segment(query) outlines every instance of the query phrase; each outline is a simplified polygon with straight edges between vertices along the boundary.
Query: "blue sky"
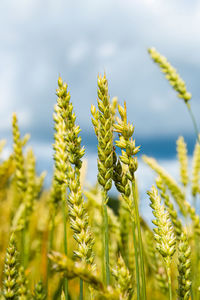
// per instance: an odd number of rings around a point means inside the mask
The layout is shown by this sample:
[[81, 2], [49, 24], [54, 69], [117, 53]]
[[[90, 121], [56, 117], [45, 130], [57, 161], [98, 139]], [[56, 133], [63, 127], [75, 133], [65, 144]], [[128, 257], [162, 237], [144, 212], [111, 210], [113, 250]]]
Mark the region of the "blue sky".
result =
[[175, 141], [180, 134], [184, 136], [188, 142], [191, 153], [195, 139], [191, 122], [187, 110], [182, 102], [171, 89], [163, 76], [152, 62], [147, 53], [147, 48], [152, 46], [165, 55], [178, 70], [193, 95], [191, 105], [197, 119], [200, 109], [199, 92], [200, 64], [200, 1], [148, 0], [84, 0], [80, 1], [48, 0], [22, 0], [8, 1], [1, 0], [0, 5], [0, 102], [1, 106], [0, 115], [0, 138], [8, 138], [8, 147], [12, 145], [11, 134], [11, 116], [13, 111], [17, 112], [22, 133], [28, 132], [32, 134], [31, 142], [38, 158], [38, 170], [44, 169], [51, 170], [52, 166], [53, 118], [53, 107], [56, 102], [55, 90], [57, 85], [57, 79], [60, 74], [68, 83], [77, 116], [77, 120], [82, 129], [83, 139], [88, 153], [94, 153], [96, 141], [90, 119], [90, 107], [92, 103], [96, 104], [96, 88], [97, 74], [106, 71], [109, 84], [109, 91], [111, 96], [118, 96], [120, 102], [126, 100], [128, 109], [128, 116], [135, 126], [136, 143], [141, 144], [143, 153], [151, 154], [158, 158], [167, 159], [173, 159], [175, 155]]

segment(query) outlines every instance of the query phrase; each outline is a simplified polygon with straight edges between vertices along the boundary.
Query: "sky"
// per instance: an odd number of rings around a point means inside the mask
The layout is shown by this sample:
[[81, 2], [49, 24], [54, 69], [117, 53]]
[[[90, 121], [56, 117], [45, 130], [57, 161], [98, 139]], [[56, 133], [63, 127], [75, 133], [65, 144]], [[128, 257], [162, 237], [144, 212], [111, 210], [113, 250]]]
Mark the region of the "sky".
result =
[[[12, 111], [17, 112], [20, 128], [23, 134], [28, 132], [32, 135], [30, 143], [33, 147], [38, 159], [38, 171], [45, 169], [51, 174], [53, 163], [53, 153], [52, 149], [53, 137], [53, 108], [56, 102], [55, 92], [59, 75], [68, 83], [68, 87], [77, 117], [77, 121], [82, 130], [83, 143], [86, 147], [87, 157], [93, 166], [92, 157], [96, 150], [96, 138], [92, 127], [90, 109], [91, 103], [96, 104], [97, 74], [106, 72], [108, 80], [110, 97], [117, 96], [121, 104], [126, 99], [129, 120], [134, 123], [136, 143], [141, 145], [141, 153], [151, 155], [164, 161], [169, 160], [176, 165], [176, 147], [175, 142], [179, 135], [183, 135], [188, 143], [189, 154], [192, 153], [195, 140], [191, 121], [183, 101], [177, 98], [175, 93], [157, 67], [151, 60], [147, 52], [148, 47], [153, 46], [166, 57], [178, 70], [182, 78], [186, 81], [188, 90], [193, 94], [191, 105], [197, 120], [200, 109], [199, 92], [200, 56], [200, 1], [172, 0], [75, 0], [71, 1], [65, 0], [1, 0], [0, 5], [0, 124], [0, 138], [7, 138], [7, 152], [12, 144], [11, 127]], [[88, 166], [89, 178], [95, 179], [93, 167], [91, 172]]]

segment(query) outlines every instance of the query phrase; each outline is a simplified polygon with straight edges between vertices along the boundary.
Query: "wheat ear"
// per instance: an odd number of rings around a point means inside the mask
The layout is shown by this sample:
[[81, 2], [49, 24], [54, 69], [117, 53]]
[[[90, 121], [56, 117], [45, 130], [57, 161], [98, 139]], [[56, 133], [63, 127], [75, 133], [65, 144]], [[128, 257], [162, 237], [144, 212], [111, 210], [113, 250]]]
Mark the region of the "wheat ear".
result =
[[158, 64], [162, 72], [164, 73], [166, 78], [169, 82], [173, 89], [177, 92], [177, 96], [182, 99], [183, 99], [186, 105], [192, 121], [197, 139], [200, 144], [200, 142], [199, 133], [194, 115], [193, 115], [189, 101], [191, 99], [192, 95], [187, 90], [186, 85], [184, 81], [177, 72], [175, 68], [168, 62], [166, 57], [162, 55], [154, 48], [149, 48], [148, 51], [150, 55], [154, 62]]
[[188, 163], [187, 150], [187, 146], [185, 142], [184, 143], [184, 139], [181, 135], [181, 137], [179, 137], [176, 143], [177, 145], [177, 150], [178, 158], [180, 166], [180, 178], [183, 185], [185, 187], [187, 186], [189, 181], [188, 168]]
[[[133, 236], [134, 243], [135, 247], [136, 269], [137, 283], [138, 290], [137, 291], [137, 296], [139, 299], [139, 286], [140, 288], [139, 279], [139, 273], [141, 274], [141, 278], [142, 284], [141, 290], [143, 299], [146, 299], [146, 289], [145, 274], [143, 253], [143, 249], [139, 214], [138, 203], [136, 195], [135, 174], [138, 166], [136, 154], [140, 151], [140, 146], [136, 146], [132, 136], [134, 132], [134, 128], [132, 124], [127, 121], [127, 115], [126, 102], [124, 102], [124, 108], [118, 104], [118, 109], [121, 119], [117, 117], [116, 120], [116, 124], [114, 124], [115, 131], [119, 134], [119, 139], [115, 142], [117, 147], [121, 148], [121, 156], [119, 157], [121, 162], [127, 169], [125, 172], [125, 176], [121, 177], [125, 180], [118, 183], [122, 186], [124, 185], [124, 198], [127, 203], [132, 218]], [[138, 247], [136, 243], [135, 233], [135, 224], [137, 229], [138, 241]], [[136, 262], [138, 261], [137, 254], [138, 249], [139, 251], [140, 265]], [[131, 184], [131, 190], [129, 187], [129, 180]], [[118, 173], [119, 175], [119, 170], [115, 169]]]
[[187, 210], [184, 204], [185, 196], [178, 184], [176, 182], [168, 172], [158, 164], [158, 163], [154, 158], [148, 157], [145, 155], [143, 155], [142, 158], [146, 164], [147, 163], [162, 179], [162, 180], [164, 183], [168, 188], [171, 194], [175, 200], [178, 205], [180, 210], [185, 217], [187, 213]]
[[107, 211], [107, 207], [108, 197], [107, 192], [111, 189], [112, 185], [113, 163], [113, 108], [111, 104], [110, 99], [108, 92], [108, 83], [105, 75], [105, 73], [103, 77], [99, 75], [97, 81], [98, 87], [97, 91], [98, 97], [97, 101], [98, 107], [97, 111], [94, 105], [91, 108], [91, 112], [93, 116], [92, 123], [93, 123], [95, 132], [97, 136], [98, 142], [98, 174], [97, 178], [99, 183], [102, 187], [103, 200], [102, 204], [103, 212], [104, 234], [105, 257], [106, 282], [108, 286], [110, 284], [109, 249], [108, 219]]
[[[68, 171], [66, 180], [69, 190], [68, 199], [68, 203], [70, 222], [71, 227], [74, 232], [74, 239], [77, 241], [78, 249], [74, 251], [75, 257], [85, 262], [95, 268], [94, 261], [94, 255], [92, 250], [93, 244], [93, 239], [91, 231], [89, 224], [88, 215], [85, 207], [83, 195], [80, 182], [80, 171], [82, 164], [82, 158], [85, 152], [84, 147], [81, 147], [80, 127], [75, 123], [76, 119], [75, 113], [73, 111], [73, 105], [70, 101], [70, 95], [67, 89], [67, 85], [60, 80], [59, 85], [58, 97], [61, 93], [62, 97], [59, 97], [58, 105], [62, 112], [61, 116], [65, 125], [66, 129], [65, 139], [66, 147], [66, 151], [69, 162], [68, 163]], [[80, 284], [80, 299], [83, 299], [83, 283], [81, 279]]]
[[88, 265], [84, 262], [75, 262], [73, 261], [69, 258], [57, 252], [53, 252], [49, 254], [49, 256], [53, 263], [53, 267], [55, 271], [63, 273], [66, 278], [72, 279], [77, 277], [84, 281], [85, 282], [90, 284], [94, 290], [98, 292], [97, 297], [94, 299], [102, 299], [115, 300], [120, 300], [119, 293], [114, 289], [110, 286], [105, 286], [97, 274], [90, 265]]
[[117, 262], [116, 267], [112, 269], [112, 273], [116, 281], [115, 288], [117, 290], [120, 295], [120, 299], [124, 300], [129, 299], [131, 299], [133, 292], [132, 282], [132, 278], [130, 273], [121, 255], [119, 255]]
[[15, 236], [13, 232], [10, 237], [10, 239], [8, 247], [6, 251], [5, 261], [4, 264], [4, 270], [3, 291], [3, 295], [5, 299], [13, 300], [16, 299], [18, 286], [17, 283], [18, 261], [18, 257], [15, 240]]
[[170, 221], [168, 212], [165, 211], [164, 206], [165, 205], [161, 205], [161, 199], [156, 188], [153, 185], [152, 188], [148, 193], [149, 196], [151, 201], [151, 205], [150, 205], [153, 210], [153, 213], [156, 219], [151, 222], [156, 226], [153, 230], [154, 230], [154, 237], [156, 241], [157, 246], [156, 247], [162, 256], [164, 260], [168, 277], [169, 295], [169, 299], [172, 300], [171, 276], [171, 262], [173, 255], [175, 252], [175, 245], [176, 243], [172, 225]]
[[[66, 144], [65, 137], [67, 130], [65, 122], [63, 119], [63, 114], [65, 113], [65, 109], [66, 108], [62, 109], [63, 103], [69, 102], [70, 96], [67, 92], [67, 85], [62, 83], [63, 82], [60, 76], [58, 79], [58, 88], [56, 91], [57, 97], [57, 103], [54, 108], [54, 127], [55, 131], [54, 138], [54, 143], [53, 147], [55, 152], [54, 153], [55, 169], [54, 174], [55, 182], [55, 186], [57, 183], [57, 189], [60, 189], [60, 193], [62, 205], [63, 220], [64, 232], [64, 251], [66, 255], [68, 251], [67, 242], [67, 229], [66, 194], [67, 185], [66, 183], [68, 168], [68, 158], [66, 148]], [[68, 291], [68, 283], [67, 278], [64, 283], [65, 295], [66, 300], [69, 298]], [[53, 227], [54, 220], [52, 220], [52, 224], [51, 228], [54, 229], [54, 225]], [[52, 217], [54, 218], [55, 216], [53, 213]]]
[[36, 300], [45, 300], [46, 298], [46, 294], [45, 289], [43, 285], [43, 282], [40, 280], [35, 286], [34, 290], [33, 299]]
[[18, 291], [18, 300], [28, 300], [30, 297], [28, 289], [28, 279], [27, 281], [25, 274], [24, 269], [22, 266], [19, 268], [18, 279], [17, 277]]
[[161, 255], [156, 250], [154, 239], [152, 231], [147, 229], [144, 233], [145, 235], [145, 241], [146, 247], [145, 247], [148, 264], [149, 264], [150, 268], [153, 272], [153, 276], [156, 284], [155, 283], [155, 288], [159, 290], [160, 290], [163, 295], [166, 295], [168, 291], [167, 276]]
[[199, 184], [200, 174], [199, 176], [200, 170], [200, 146], [198, 142], [196, 142], [194, 151], [193, 155], [192, 164], [192, 194], [193, 198], [194, 206], [196, 206], [196, 197], [199, 192], [200, 192]]
[[191, 266], [191, 262], [190, 258], [191, 254], [191, 249], [190, 249], [186, 234], [185, 232], [182, 232], [181, 237], [178, 248], [178, 261], [179, 259], [178, 270], [179, 273], [178, 278], [178, 289], [177, 291], [179, 300], [188, 300], [190, 296], [191, 280], [190, 281]]
[[183, 226], [181, 221], [178, 217], [178, 215], [175, 209], [174, 210], [174, 206], [170, 199], [169, 194], [168, 196], [166, 188], [161, 177], [159, 176], [156, 180], [156, 184], [158, 189], [160, 190], [160, 194], [162, 198], [163, 199], [168, 212], [172, 223], [174, 228], [174, 231], [178, 240], [179, 240], [183, 229]]

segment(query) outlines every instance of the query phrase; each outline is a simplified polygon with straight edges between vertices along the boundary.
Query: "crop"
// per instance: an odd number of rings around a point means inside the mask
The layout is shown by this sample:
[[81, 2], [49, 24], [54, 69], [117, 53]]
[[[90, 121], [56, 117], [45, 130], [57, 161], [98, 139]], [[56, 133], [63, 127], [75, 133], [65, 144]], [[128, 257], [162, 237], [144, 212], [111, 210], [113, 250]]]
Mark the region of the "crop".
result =
[[[139, 213], [139, 194], [136, 180], [140, 147], [134, 137], [135, 126], [127, 119], [127, 104], [121, 105], [116, 98], [110, 98], [108, 81], [105, 74], [97, 77], [97, 106], [91, 105], [91, 117], [98, 144], [97, 151], [97, 162], [98, 170], [96, 186], [86, 186], [84, 181], [86, 168], [84, 158], [85, 150], [82, 145], [81, 130], [76, 120], [76, 115], [67, 84], [59, 76], [53, 117], [54, 127], [54, 167], [51, 186], [47, 189], [44, 185], [45, 173], [38, 175], [36, 169], [36, 159], [32, 149], [27, 146], [29, 135], [22, 137], [16, 112], [12, 116], [13, 149], [9, 157], [0, 161], [0, 258], [0, 299], [17, 299], [21, 300], [38, 299], [65, 299], [69, 300], [84, 299], [143, 300], [175, 299], [184, 300], [191, 299], [196, 300], [200, 299], [200, 218], [198, 214], [198, 203], [200, 191], [200, 140], [196, 122], [190, 106], [192, 95], [187, 90], [185, 83], [176, 70], [167, 60], [152, 47], [149, 54], [165, 75], [171, 86], [186, 105], [191, 117], [197, 137], [192, 160], [192, 169], [190, 173], [186, 142], [182, 136], [177, 138], [177, 156], [180, 170], [178, 179], [174, 179], [154, 158], [143, 156], [144, 161], [156, 175], [155, 184], [147, 192], [145, 205], [150, 205], [153, 214], [151, 226]], [[112, 186], [116, 187], [118, 198], [114, 201], [120, 205], [117, 211], [113, 209], [109, 192]], [[4, 150], [5, 140], [0, 142], [0, 154]]]

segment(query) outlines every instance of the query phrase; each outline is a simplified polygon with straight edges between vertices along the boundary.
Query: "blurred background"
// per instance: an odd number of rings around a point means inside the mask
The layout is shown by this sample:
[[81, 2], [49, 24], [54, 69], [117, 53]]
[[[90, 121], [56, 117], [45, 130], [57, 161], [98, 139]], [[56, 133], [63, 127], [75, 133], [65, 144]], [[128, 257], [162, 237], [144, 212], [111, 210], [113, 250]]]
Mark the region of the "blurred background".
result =
[[152, 172], [141, 160], [141, 154], [146, 154], [154, 157], [175, 176], [178, 176], [175, 142], [179, 135], [183, 135], [188, 144], [189, 155], [192, 154], [195, 141], [192, 125], [188, 112], [182, 100], [177, 98], [175, 93], [164, 78], [157, 66], [153, 64], [147, 52], [147, 48], [153, 46], [160, 52], [165, 55], [178, 70], [182, 78], [186, 81], [188, 89], [193, 95], [191, 106], [198, 121], [200, 106], [199, 98], [200, 94], [199, 82], [200, 74], [200, 2], [196, 1], [176, 0], [84, 0], [80, 1], [52, 0], [21, 0], [9, 1], [0, 0], [0, 139], [7, 138], [6, 156], [12, 148], [11, 122], [12, 112], [16, 111], [18, 115], [20, 128], [23, 134], [27, 132], [31, 134], [31, 139], [29, 143], [33, 148], [37, 157], [37, 165], [38, 171], [47, 170], [48, 174], [45, 185], [50, 185], [53, 163], [53, 152], [52, 148], [53, 138], [53, 108], [56, 101], [55, 91], [57, 87], [57, 81], [59, 74], [68, 84], [78, 121], [82, 131], [82, 143], [86, 148], [86, 157], [88, 161], [88, 171], [87, 180], [94, 184], [96, 180], [96, 168], [97, 144], [91, 121], [90, 107], [92, 103], [96, 104], [97, 73], [106, 72], [109, 84], [109, 92], [111, 97], [118, 96], [119, 102], [126, 100], [128, 109], [128, 117], [135, 126], [136, 145], [141, 145], [141, 152], [139, 158], [138, 179], [143, 201], [148, 201], [144, 191], [150, 188], [153, 176]]

